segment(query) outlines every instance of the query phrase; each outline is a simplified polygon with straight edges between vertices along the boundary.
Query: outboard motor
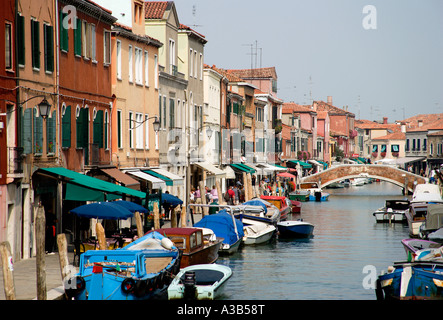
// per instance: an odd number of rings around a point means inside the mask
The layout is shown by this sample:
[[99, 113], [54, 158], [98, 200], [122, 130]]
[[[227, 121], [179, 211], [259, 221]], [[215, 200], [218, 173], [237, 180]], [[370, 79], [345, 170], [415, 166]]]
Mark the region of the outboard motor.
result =
[[185, 271], [184, 286], [184, 300], [195, 300], [197, 295], [197, 290], [195, 284], [196, 284], [195, 273], [194, 271], [187, 271], [186, 273]]
[[314, 193], [315, 197], [315, 201], [321, 201], [321, 196], [322, 196], [321, 192], [318, 192], [318, 191]]

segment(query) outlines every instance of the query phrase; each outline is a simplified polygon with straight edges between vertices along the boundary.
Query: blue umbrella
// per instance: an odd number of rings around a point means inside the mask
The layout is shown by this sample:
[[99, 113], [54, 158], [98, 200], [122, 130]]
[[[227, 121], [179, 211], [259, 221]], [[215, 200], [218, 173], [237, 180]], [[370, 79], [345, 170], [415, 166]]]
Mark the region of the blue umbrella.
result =
[[183, 201], [177, 197], [173, 195], [166, 193], [162, 193], [161, 200], [162, 198], [162, 203], [166, 202], [166, 204], [168, 204], [172, 206], [175, 206], [183, 204]]
[[97, 202], [94, 203], [83, 205], [71, 210], [71, 212], [75, 214], [80, 217], [90, 218], [107, 219], [115, 219], [113, 220], [122, 219], [126, 219], [132, 217], [133, 213], [127, 209], [126, 209], [121, 206], [113, 204], [109, 202]]
[[148, 210], [142, 206], [133, 202], [121, 200], [117, 200], [110, 203], [115, 204], [121, 206], [125, 208], [133, 213], [135, 212], [146, 213], [148, 212]]

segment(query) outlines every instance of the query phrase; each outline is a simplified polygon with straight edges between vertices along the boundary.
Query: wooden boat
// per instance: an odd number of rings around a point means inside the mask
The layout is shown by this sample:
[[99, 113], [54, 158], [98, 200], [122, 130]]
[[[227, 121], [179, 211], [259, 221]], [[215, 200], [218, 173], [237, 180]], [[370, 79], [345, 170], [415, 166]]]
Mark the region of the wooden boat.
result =
[[242, 221], [244, 226], [243, 229], [244, 233], [243, 240], [244, 245], [254, 245], [266, 243], [270, 241], [276, 232], [277, 228], [271, 224], [244, 218]]
[[180, 269], [180, 252], [170, 240], [157, 232], [153, 232], [140, 238], [121, 249], [109, 250], [91, 250], [82, 254], [80, 258], [79, 272], [72, 278], [65, 282], [65, 291], [68, 297], [78, 300], [143, 300], [153, 298], [168, 286]]
[[300, 201], [292, 200], [288, 200], [290, 201], [292, 210], [290, 211], [294, 214], [297, 213], [301, 213], [301, 209], [302, 203]]
[[214, 234], [214, 238], [209, 238], [205, 240], [204, 235], [204, 231], [200, 228], [193, 228], [189, 227], [187, 228], [167, 228], [154, 230], [171, 240], [178, 249], [182, 251], [180, 267], [183, 268], [193, 265], [200, 264], [207, 264], [214, 263], [218, 258], [218, 252], [222, 244], [223, 238], [217, 238]]
[[279, 220], [281, 221], [286, 220], [289, 213], [291, 213], [292, 209], [291, 207], [290, 200], [283, 196], [269, 196], [261, 195], [260, 198], [261, 199], [266, 201], [278, 208], [280, 215]]
[[376, 294], [377, 300], [391, 300], [396, 299], [400, 300], [439, 299], [443, 299], [443, 262], [433, 261], [417, 261], [415, 262], [398, 262], [388, 268], [388, 272], [379, 276], [376, 282]]
[[406, 222], [405, 212], [409, 209], [409, 200], [386, 200], [385, 205], [374, 212], [373, 215], [377, 222], [396, 222], [401, 223]]
[[222, 245], [219, 250], [219, 254], [224, 254], [222, 253], [231, 254], [237, 252], [242, 241], [244, 235], [243, 228], [243, 223], [239, 220], [234, 218], [234, 214], [228, 213], [226, 209], [224, 209], [215, 214], [205, 216], [198, 222], [194, 224], [194, 227], [203, 228], [207, 228], [213, 230], [216, 236], [223, 239]]
[[303, 202], [309, 201], [309, 196], [310, 192], [306, 190], [302, 190], [298, 189], [294, 191], [289, 193], [289, 199]]
[[299, 184], [299, 188], [308, 192], [309, 194], [309, 201], [327, 201], [329, 197], [329, 193], [323, 192], [317, 182], [303, 182]]
[[307, 222], [305, 222], [301, 219], [297, 220], [291, 221], [282, 221], [277, 224], [279, 234], [279, 238], [308, 238], [313, 235], [314, 225]]
[[187, 267], [181, 270], [170, 284], [167, 291], [169, 300], [183, 299], [188, 300], [213, 300], [219, 298], [222, 294], [227, 281], [232, 275], [232, 270], [227, 266], [215, 264], [204, 264], [202, 265], [195, 265]]
[[403, 239], [401, 242], [405, 250], [408, 261], [414, 261], [418, 251], [425, 249], [433, 248], [437, 248], [441, 246], [441, 244], [436, 242], [422, 239], [410, 238], [408, 239]]

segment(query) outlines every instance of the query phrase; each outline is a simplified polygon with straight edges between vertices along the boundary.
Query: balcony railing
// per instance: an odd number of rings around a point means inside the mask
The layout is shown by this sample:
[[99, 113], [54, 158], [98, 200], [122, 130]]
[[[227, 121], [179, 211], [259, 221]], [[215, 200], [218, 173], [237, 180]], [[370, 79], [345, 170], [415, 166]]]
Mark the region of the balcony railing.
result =
[[8, 173], [12, 174], [23, 173], [23, 163], [22, 159], [23, 151], [23, 147], [8, 147]]

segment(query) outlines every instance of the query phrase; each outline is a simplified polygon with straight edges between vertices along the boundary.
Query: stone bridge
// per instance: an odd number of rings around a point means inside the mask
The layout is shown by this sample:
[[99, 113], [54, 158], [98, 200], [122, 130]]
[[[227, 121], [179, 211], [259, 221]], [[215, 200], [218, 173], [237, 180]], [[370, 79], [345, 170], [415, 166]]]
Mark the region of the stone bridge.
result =
[[366, 177], [383, 180], [394, 184], [406, 189], [410, 192], [413, 192], [414, 188], [414, 181], [418, 184], [426, 183], [428, 179], [418, 175], [387, 165], [363, 165], [354, 164], [350, 165], [339, 165], [309, 176], [301, 178], [301, 182], [319, 182], [319, 184], [322, 188], [328, 185], [341, 180], [346, 179], [362, 177]]

